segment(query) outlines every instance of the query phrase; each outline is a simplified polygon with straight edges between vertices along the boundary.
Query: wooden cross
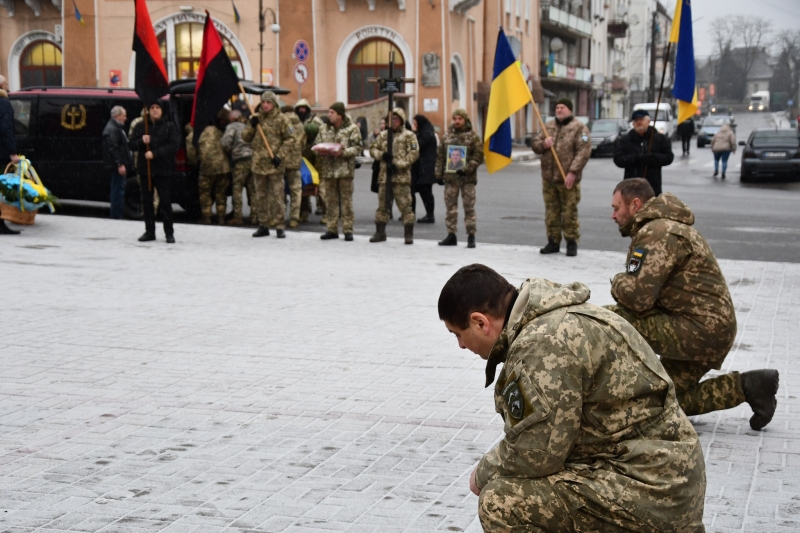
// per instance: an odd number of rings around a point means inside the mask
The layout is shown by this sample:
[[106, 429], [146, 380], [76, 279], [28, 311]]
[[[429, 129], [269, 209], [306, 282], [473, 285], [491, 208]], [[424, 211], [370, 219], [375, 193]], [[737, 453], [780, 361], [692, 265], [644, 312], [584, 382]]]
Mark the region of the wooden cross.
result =
[[[391, 162], [393, 157], [393, 139], [392, 112], [394, 108], [394, 93], [400, 92], [402, 83], [411, 83], [416, 82], [414, 78], [394, 77], [395, 51], [390, 51], [389, 56], [389, 70], [387, 78], [377, 77], [369, 77], [366, 81], [379, 84], [380, 92], [388, 95], [387, 136], [387, 151]], [[386, 170], [386, 178], [384, 204], [387, 211], [391, 211], [391, 206], [388, 201], [392, 184], [392, 179], [391, 163], [387, 163]]]

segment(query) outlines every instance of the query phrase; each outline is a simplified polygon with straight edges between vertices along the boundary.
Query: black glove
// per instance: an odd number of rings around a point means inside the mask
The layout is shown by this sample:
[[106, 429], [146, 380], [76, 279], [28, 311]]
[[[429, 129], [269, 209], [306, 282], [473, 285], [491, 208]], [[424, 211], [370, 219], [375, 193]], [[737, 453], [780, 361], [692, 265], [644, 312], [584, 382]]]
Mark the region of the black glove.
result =
[[465, 177], [466, 176], [466, 172], [464, 169], [460, 169], [456, 171], [456, 174], [461, 177]]
[[259, 118], [257, 114], [254, 114], [250, 116], [249, 121], [253, 128], [257, 127], [259, 123]]
[[282, 161], [280, 157], [275, 156], [273, 157], [272, 157], [271, 161], [274, 167], [279, 167]]
[[436, 179], [436, 183], [441, 186], [445, 185], [445, 183], [444, 179], [443, 179], [439, 178], [441, 179]]
[[360, 169], [362, 167], [362, 163], [360, 161], [356, 160], [355, 163], [355, 169]]
[[398, 170], [397, 164], [391, 163], [388, 165], [388, 167], [390, 171], [393, 175], [397, 174]]
[[387, 151], [385, 152], [384, 152], [381, 158], [384, 162], [389, 163], [391, 163], [392, 158], [391, 154]]

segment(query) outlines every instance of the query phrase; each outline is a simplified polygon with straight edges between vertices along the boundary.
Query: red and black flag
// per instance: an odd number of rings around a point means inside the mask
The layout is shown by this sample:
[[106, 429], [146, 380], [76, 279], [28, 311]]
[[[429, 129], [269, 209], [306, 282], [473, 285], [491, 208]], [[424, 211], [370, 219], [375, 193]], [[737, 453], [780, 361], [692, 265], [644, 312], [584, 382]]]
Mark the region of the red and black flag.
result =
[[150, 106], [169, 91], [169, 81], [160, 50], [145, 0], [134, 0], [135, 6], [135, 28], [132, 48], [136, 55], [134, 90], [146, 106]]
[[191, 122], [194, 129], [193, 144], [197, 144], [200, 135], [205, 127], [212, 124], [218, 112], [233, 95], [239, 93], [239, 78], [233, 67], [219, 35], [207, 10], [203, 38], [203, 42], [195, 90]]

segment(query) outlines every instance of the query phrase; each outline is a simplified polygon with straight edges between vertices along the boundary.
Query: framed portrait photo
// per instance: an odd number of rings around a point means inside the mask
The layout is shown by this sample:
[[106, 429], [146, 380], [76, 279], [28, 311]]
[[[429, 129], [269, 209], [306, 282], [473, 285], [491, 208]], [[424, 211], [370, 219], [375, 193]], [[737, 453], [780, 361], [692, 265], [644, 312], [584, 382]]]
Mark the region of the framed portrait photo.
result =
[[455, 173], [459, 170], [466, 170], [467, 147], [463, 145], [446, 145], [446, 152], [447, 158], [445, 172], [448, 173]]

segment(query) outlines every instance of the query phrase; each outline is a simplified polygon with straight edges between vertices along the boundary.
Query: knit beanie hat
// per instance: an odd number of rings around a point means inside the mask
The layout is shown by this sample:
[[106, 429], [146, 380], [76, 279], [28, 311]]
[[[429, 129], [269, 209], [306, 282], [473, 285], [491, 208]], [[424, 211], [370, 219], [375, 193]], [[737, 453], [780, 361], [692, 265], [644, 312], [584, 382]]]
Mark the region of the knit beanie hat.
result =
[[336, 113], [342, 117], [344, 117], [346, 112], [345, 110], [345, 106], [343, 102], [335, 102], [329, 106], [329, 109], [333, 109]]
[[565, 97], [558, 100], [556, 104], [561, 104], [566, 106], [570, 111], [574, 111], [573, 101], [570, 99]]

